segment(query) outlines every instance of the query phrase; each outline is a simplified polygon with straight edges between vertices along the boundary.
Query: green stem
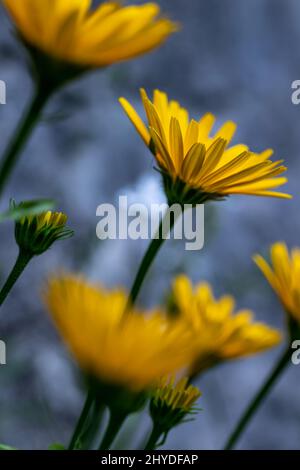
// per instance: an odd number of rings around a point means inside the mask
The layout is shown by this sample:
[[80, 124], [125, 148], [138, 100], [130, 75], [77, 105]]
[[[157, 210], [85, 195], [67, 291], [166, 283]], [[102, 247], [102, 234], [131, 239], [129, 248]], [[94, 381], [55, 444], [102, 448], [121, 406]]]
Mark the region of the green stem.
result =
[[96, 437], [98, 435], [101, 428], [102, 420], [106, 408], [104, 404], [100, 405], [96, 399], [93, 403], [94, 407], [90, 411], [90, 420], [86, 423], [84, 428], [80, 436], [81, 448], [84, 449], [91, 449]]
[[155, 450], [158, 442], [160, 439], [162, 433], [158, 426], [154, 425], [153, 426], [152, 431], [146, 444], [144, 450]]
[[122, 414], [111, 412], [108, 425], [106, 431], [104, 435], [101, 443], [99, 447], [99, 450], [109, 450], [116, 437], [125, 421], [127, 417], [127, 414]]
[[0, 196], [1, 196], [8, 180], [17, 162], [23, 148], [36, 124], [47, 101], [53, 92], [38, 87], [27, 110], [26, 110], [22, 119], [5, 152], [0, 165]]
[[258, 409], [272, 388], [276, 381], [290, 361], [291, 356], [290, 347], [288, 347], [284, 352], [275, 366], [271, 373], [242, 416], [233, 432], [226, 443], [225, 450], [229, 450], [233, 449], [233, 448], [243, 432]]
[[0, 306], [3, 304], [6, 298], [14, 285], [30, 261], [32, 259], [33, 255], [27, 252], [20, 250], [17, 259], [13, 268], [8, 278], [0, 292]]
[[84, 406], [76, 426], [68, 448], [70, 450], [77, 448], [77, 444], [79, 441], [84, 429], [85, 424], [91, 408], [92, 404], [93, 404], [94, 396], [91, 390], [88, 393]]
[[[169, 217], [168, 210], [160, 224], [156, 237], [152, 239], [146, 252], [143, 258], [139, 268], [130, 292], [129, 297], [127, 308], [134, 305], [143, 283], [147, 273], [166, 238], [164, 237], [163, 228], [166, 221]], [[170, 218], [170, 233], [176, 221], [175, 216]]]
[[[168, 212], [164, 217], [160, 224], [158, 231], [158, 236], [151, 241], [147, 251], [142, 261], [130, 292], [126, 310], [134, 305], [141, 288], [146, 275], [154, 259], [165, 239], [162, 235], [164, 234], [163, 231], [164, 224], [168, 216]], [[79, 426], [78, 432], [80, 435], [87, 419], [88, 415], [82, 412], [82, 421], [80, 421]], [[170, 231], [171, 231], [176, 221], [175, 217], [170, 217]]]

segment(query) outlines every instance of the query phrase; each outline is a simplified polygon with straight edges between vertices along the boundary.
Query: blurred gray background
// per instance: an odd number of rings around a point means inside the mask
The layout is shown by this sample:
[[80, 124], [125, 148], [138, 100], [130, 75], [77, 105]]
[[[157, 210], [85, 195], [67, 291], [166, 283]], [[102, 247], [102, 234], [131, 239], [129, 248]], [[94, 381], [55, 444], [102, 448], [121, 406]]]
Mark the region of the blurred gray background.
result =
[[[1, 310], [0, 338], [7, 342], [7, 366], [0, 367], [0, 442], [24, 449], [46, 448], [53, 442], [67, 443], [82, 403], [84, 394], [77, 370], [52, 326], [41, 300], [41, 288], [50, 272], [63, 268], [85, 273], [90, 279], [102, 281], [107, 287], [121, 284], [129, 287], [146, 246], [146, 242], [115, 241], [101, 242], [96, 238], [96, 207], [103, 202], [115, 202], [119, 194], [128, 194], [131, 201], [146, 202], [163, 200], [159, 177], [153, 170], [151, 157], [120, 108], [118, 98], [125, 95], [141, 110], [138, 90], [142, 85], [150, 93], [157, 86], [187, 107], [195, 118], [208, 111], [217, 114], [220, 123], [231, 118], [239, 124], [236, 142], [245, 142], [256, 152], [272, 146], [277, 158], [284, 158], [289, 168], [289, 183], [286, 189], [295, 196], [292, 201], [263, 198], [233, 196], [225, 202], [206, 206], [206, 238], [204, 250], [197, 252], [185, 252], [183, 243], [172, 241], [166, 244], [150, 272], [139, 300], [146, 306], [162, 302], [176, 272], [187, 272], [194, 281], [209, 280], [218, 296], [226, 292], [236, 296], [238, 307], [253, 308], [257, 318], [284, 329], [284, 315], [272, 292], [251, 259], [255, 252], [266, 254], [270, 243], [283, 239], [291, 246], [300, 244], [299, 191], [300, 151], [300, 107], [291, 103], [291, 82], [300, 78], [300, 2], [296, 0], [174, 0], [159, 2], [168, 15], [182, 23], [182, 31], [171, 38], [164, 47], [144, 57], [91, 74], [65, 89], [45, 111], [45, 120], [35, 132], [25, 151], [1, 202], [1, 210], [6, 209], [10, 196], [19, 200], [43, 197], [55, 198], [58, 208], [69, 214], [69, 224], [77, 234], [71, 241], [57, 243], [48, 253], [33, 261]], [[180, 427], [171, 433], [166, 448], [181, 449], [220, 449], [246, 405], [274, 364], [280, 352], [279, 348], [266, 354], [221, 366], [198, 379], [203, 395], [199, 403], [203, 410], [194, 422]], [[300, 366], [290, 366], [258, 413], [237, 447], [245, 449], [296, 449], [300, 447], [300, 409], [299, 398]], [[25, 68], [23, 52], [13, 37], [11, 24], [1, 9], [0, 26], [0, 79], [7, 82], [7, 106], [0, 106], [1, 137], [0, 148], [2, 152], [32, 92], [32, 85]], [[17, 251], [13, 236], [13, 224], [1, 224], [0, 279], [3, 283], [15, 259]], [[148, 422], [131, 422], [138, 435], [144, 432]], [[49, 118], [59, 112], [65, 113], [64, 119], [57, 121]]]

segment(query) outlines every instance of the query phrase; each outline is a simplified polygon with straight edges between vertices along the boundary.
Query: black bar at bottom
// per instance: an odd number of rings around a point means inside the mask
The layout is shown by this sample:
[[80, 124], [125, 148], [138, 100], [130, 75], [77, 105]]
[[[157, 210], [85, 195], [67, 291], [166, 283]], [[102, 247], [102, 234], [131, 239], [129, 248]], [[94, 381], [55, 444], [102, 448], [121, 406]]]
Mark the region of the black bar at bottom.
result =
[[183, 451], [176, 450], [148, 452], [142, 451], [109, 451], [105, 452], [93, 451], [9, 451], [0, 451], [0, 465], [2, 469], [5, 464], [19, 464], [23, 466], [36, 463], [49, 465], [57, 463], [61, 464], [68, 463], [72, 464], [72, 468], [97, 469], [95, 468], [120, 465], [126, 468], [138, 468], [147, 465], [158, 465], [167, 466], [182, 465], [199, 467], [203, 468], [203, 464], [216, 464], [223, 468], [226, 464], [230, 465], [234, 464], [239, 465], [246, 463], [251, 465], [256, 464], [261, 466], [266, 465], [282, 465], [286, 467], [293, 464], [298, 465], [300, 457], [300, 451]]

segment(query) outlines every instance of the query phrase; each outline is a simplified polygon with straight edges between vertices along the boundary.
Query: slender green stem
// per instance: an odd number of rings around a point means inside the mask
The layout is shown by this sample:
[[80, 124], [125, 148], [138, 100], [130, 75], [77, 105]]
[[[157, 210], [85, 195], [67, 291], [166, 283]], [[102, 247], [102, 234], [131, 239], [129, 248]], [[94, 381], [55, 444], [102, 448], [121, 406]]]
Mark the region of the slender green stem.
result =
[[146, 253], [143, 259], [131, 290], [130, 292], [129, 299], [130, 305], [134, 305], [141, 288], [142, 284], [149, 269], [154, 260], [155, 257], [164, 241], [163, 239], [153, 239], [150, 244]]
[[26, 110], [22, 119], [5, 152], [0, 164], [0, 196], [1, 196], [8, 180], [17, 162], [22, 150], [38, 120], [43, 109], [52, 92], [38, 87], [27, 110]]
[[104, 404], [99, 404], [98, 401], [94, 400], [93, 405], [94, 405], [91, 409], [89, 415], [90, 415], [90, 419], [86, 421], [85, 426], [80, 436], [81, 449], [91, 449], [95, 440], [98, 435], [101, 428], [102, 419], [106, 408]]
[[164, 231], [164, 227], [166, 220], [170, 220], [170, 231], [171, 231], [176, 221], [175, 217], [170, 217], [167, 210], [167, 213], [161, 222], [157, 233], [156, 237], [152, 239], [139, 267], [138, 271], [131, 289], [129, 294], [128, 307], [134, 305], [136, 301], [138, 295], [141, 289], [142, 285], [147, 273], [153, 262], [157, 254], [165, 240]]
[[[172, 217], [167, 213], [161, 222], [156, 237], [152, 239], [144, 257], [142, 261], [130, 292], [127, 306], [125, 310], [133, 306], [136, 300], [141, 288], [146, 275], [154, 259], [165, 239], [164, 234], [165, 236], [164, 229], [166, 220], [170, 217], [170, 232], [173, 227], [176, 220], [175, 217]], [[81, 434], [89, 414], [84, 414], [84, 409], [81, 415], [82, 419], [78, 424], [78, 434]]]
[[155, 450], [155, 449], [162, 434], [161, 431], [158, 426], [154, 425], [153, 426], [152, 431], [146, 444], [144, 450]]
[[111, 412], [108, 425], [106, 431], [104, 435], [101, 443], [99, 447], [99, 450], [109, 450], [116, 437], [125, 421], [127, 417], [127, 414], [122, 414]]
[[277, 363], [269, 376], [246, 410], [242, 416], [233, 432], [230, 436], [225, 446], [225, 450], [231, 450], [235, 445], [257, 410], [262, 403], [285, 368], [288, 364], [291, 357], [290, 346], [284, 352]]
[[0, 306], [3, 304], [9, 293], [16, 282], [30, 261], [32, 259], [33, 255], [27, 252], [20, 250], [16, 261], [14, 266], [11, 271], [11, 272], [4, 285], [0, 292]]
[[94, 395], [91, 390], [88, 393], [84, 406], [76, 426], [72, 437], [68, 448], [70, 450], [72, 450], [76, 448], [84, 429], [85, 424], [91, 408], [94, 399]]

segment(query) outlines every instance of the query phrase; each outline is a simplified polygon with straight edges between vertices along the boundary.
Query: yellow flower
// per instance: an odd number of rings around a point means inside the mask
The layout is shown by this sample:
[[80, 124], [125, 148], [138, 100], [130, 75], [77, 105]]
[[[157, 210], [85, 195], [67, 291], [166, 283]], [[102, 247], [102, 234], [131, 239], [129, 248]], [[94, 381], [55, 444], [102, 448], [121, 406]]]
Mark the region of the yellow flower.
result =
[[123, 6], [119, 2], [109, 1], [103, 3], [95, 9], [91, 8], [92, 0], [3, 0], [4, 4], [12, 17], [22, 38], [32, 46], [50, 56], [59, 60], [82, 66], [93, 67], [100, 67], [141, 55], [160, 45], [170, 34], [178, 29], [177, 25], [168, 20], [159, 16], [160, 8], [156, 3], [148, 3], [144, 5]]
[[174, 377], [170, 378], [163, 377], [160, 381], [158, 385], [153, 394], [153, 401], [158, 405], [163, 406], [163, 405], [173, 410], [177, 410], [179, 409], [187, 413], [191, 410], [194, 404], [198, 399], [201, 395], [200, 390], [196, 387], [188, 384], [188, 378], [182, 378], [176, 384]]
[[49, 282], [45, 297], [47, 304], [59, 331], [82, 368], [105, 384], [110, 385], [122, 386], [135, 392], [148, 388], [157, 382], [162, 376], [174, 373], [191, 362], [194, 352], [190, 335], [180, 322], [173, 320], [169, 320], [158, 310], [150, 312], [146, 315], [135, 309], [124, 314], [127, 298], [126, 294], [121, 290], [108, 291], [99, 286], [90, 285], [83, 279], [72, 276], [64, 276], [60, 278], [52, 278]]
[[[23, 216], [15, 225], [15, 235], [16, 241], [20, 248], [20, 249], [33, 255], [40, 255], [50, 248], [55, 241], [69, 238], [73, 235], [73, 231], [66, 227], [67, 217], [64, 213], [48, 211], [38, 215]], [[22, 207], [22, 202], [19, 206]]]
[[190, 120], [188, 111], [180, 106], [177, 101], [169, 101], [166, 94], [158, 90], [154, 91], [153, 103], [148, 97], [146, 93], [142, 88], [141, 95], [148, 122], [148, 128], [135, 110], [126, 99], [120, 97], [120, 102], [126, 113], [145, 143], [153, 152], [158, 165], [163, 175], [167, 195], [175, 191], [175, 201], [179, 199], [178, 188], [186, 195], [188, 189], [195, 190], [189, 196], [190, 201], [198, 203], [210, 199], [216, 199], [233, 194], [242, 194], [262, 196], [274, 196], [284, 198], [291, 198], [286, 194], [272, 191], [287, 182], [287, 177], [277, 177], [287, 170], [280, 161], [272, 162], [270, 158], [273, 152], [269, 149], [259, 154], [251, 153], [247, 146], [241, 144], [228, 147], [234, 135], [236, 128], [236, 124], [228, 120], [215, 134], [211, 133], [216, 118], [211, 114], [206, 114], [198, 121]]
[[214, 298], [211, 288], [207, 283], [201, 283], [193, 287], [189, 279], [183, 275], [176, 278], [173, 285], [173, 293], [175, 305], [179, 315], [188, 325], [198, 343], [197, 350], [197, 359], [191, 368], [190, 375], [192, 376], [223, 361], [251, 355], [260, 352], [277, 345], [281, 339], [280, 332], [264, 324], [252, 321], [252, 312], [248, 310], [242, 310], [233, 315], [235, 304], [234, 299], [228, 295], [221, 297], [218, 301]]
[[183, 422], [187, 415], [192, 415], [196, 413], [195, 403], [201, 395], [201, 393], [198, 388], [188, 384], [188, 378], [183, 378], [176, 383], [174, 378], [163, 378], [154, 392], [150, 404], [150, 414], [153, 421], [154, 428], [157, 432], [157, 436], [165, 435], [165, 437], [172, 428]]
[[300, 322], [300, 248], [293, 248], [289, 254], [286, 244], [282, 242], [279, 242], [272, 245], [270, 250], [271, 260], [271, 265], [268, 264], [262, 256], [257, 255], [253, 258], [278, 296], [285, 309], [296, 321]]

